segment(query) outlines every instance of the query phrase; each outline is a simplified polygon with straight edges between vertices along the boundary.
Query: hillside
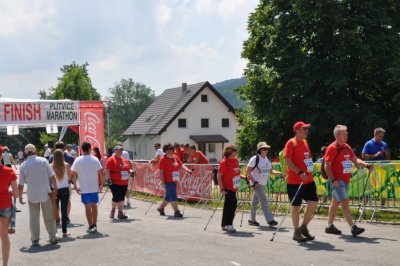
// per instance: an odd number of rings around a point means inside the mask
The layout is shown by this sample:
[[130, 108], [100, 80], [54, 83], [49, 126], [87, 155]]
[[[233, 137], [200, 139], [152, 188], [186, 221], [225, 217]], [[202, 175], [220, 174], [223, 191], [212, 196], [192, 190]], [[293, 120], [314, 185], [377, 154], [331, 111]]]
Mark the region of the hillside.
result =
[[227, 99], [229, 103], [230, 103], [236, 108], [245, 108], [246, 106], [245, 102], [241, 101], [238, 97], [238, 95], [235, 91], [235, 89], [247, 83], [244, 77], [241, 78], [227, 80], [213, 84], [213, 85], [218, 91], [220, 93]]

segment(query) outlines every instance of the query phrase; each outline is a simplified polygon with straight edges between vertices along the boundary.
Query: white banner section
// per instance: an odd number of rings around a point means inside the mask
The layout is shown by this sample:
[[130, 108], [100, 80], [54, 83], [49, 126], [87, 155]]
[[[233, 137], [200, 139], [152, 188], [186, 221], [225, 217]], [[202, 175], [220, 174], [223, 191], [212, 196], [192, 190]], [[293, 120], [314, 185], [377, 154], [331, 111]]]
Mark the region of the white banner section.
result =
[[0, 102], [0, 127], [12, 125], [27, 126], [33, 127], [38, 126], [55, 125], [60, 126], [79, 125], [80, 116], [79, 107], [79, 101], [60, 100], [62, 101], [41, 100], [23, 101], [19, 100], [14, 102], [9, 102], [4, 100]]

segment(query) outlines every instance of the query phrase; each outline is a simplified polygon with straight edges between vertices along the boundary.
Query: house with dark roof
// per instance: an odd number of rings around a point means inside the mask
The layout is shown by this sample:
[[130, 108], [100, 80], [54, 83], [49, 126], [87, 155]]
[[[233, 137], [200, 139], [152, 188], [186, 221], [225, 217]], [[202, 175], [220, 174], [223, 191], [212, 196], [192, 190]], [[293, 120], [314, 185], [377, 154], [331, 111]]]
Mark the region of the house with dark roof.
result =
[[203, 152], [211, 161], [217, 162], [221, 160], [224, 146], [228, 143], [233, 143], [238, 125], [235, 115], [234, 107], [208, 82], [203, 82], [189, 85], [183, 83], [181, 87], [173, 88], [165, 90], [131, 125], [123, 134], [128, 137], [124, 145], [129, 150], [133, 150], [135, 159], [150, 159], [154, 157], [155, 152], [153, 147], [155, 143], [161, 143], [162, 145], [166, 143], [195, 144], [197, 148]]

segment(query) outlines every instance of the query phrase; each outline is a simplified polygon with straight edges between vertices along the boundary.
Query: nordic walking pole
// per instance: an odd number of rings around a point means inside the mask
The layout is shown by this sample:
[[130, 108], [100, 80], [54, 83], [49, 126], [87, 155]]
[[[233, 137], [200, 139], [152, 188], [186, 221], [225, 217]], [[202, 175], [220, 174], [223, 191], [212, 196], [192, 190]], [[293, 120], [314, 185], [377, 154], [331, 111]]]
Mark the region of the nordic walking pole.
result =
[[186, 195], [186, 197], [184, 203], [183, 211], [182, 212], [182, 216], [184, 214], [186, 205], [188, 199]]
[[205, 232], [206, 230], [206, 229], [210, 222], [213, 217], [213, 216], [217, 209], [219, 205], [222, 200], [222, 198], [225, 196], [222, 194], [218, 202], [211, 215], [211, 216], [204, 229]]
[[273, 216], [275, 217], [277, 210], [277, 206], [278, 200], [280, 196], [281, 187], [283, 182], [284, 177], [282, 175], [278, 189], [277, 196], [276, 194], [276, 199], [275, 203]]
[[270, 241], [273, 241], [275, 236], [279, 230], [285, 219], [288, 213], [290, 207], [293, 203], [297, 196], [303, 184], [303, 182], [301, 182], [298, 189], [297, 190], [295, 194], [295, 195], [290, 203], [290, 205], [287, 209], [284, 216], [278, 226], [276, 230], [273, 234], [272, 239], [271, 237]]
[[100, 200], [97, 204], [97, 208], [99, 206], [107, 193], [110, 189], [112, 184], [111, 185], [111, 180], [106, 181], [108, 182], [108, 186], [106, 190], [103, 194]]
[[[367, 179], [364, 186], [362, 194], [361, 200], [359, 204], [359, 207], [354, 220], [354, 224], [356, 224], [358, 215], [361, 209], [361, 206], [364, 205], [364, 200], [366, 188], [370, 179], [371, 170], [369, 170], [368, 169], [368, 174]], [[361, 220], [361, 215], [360, 218]], [[369, 169], [369, 167], [367, 168]]]
[[243, 203], [242, 213], [240, 227], [242, 227], [244, 213], [246, 202], [250, 199], [251, 195], [251, 188], [249, 182], [248, 185], [248, 194], [244, 202]]
[[[152, 201], [150, 205], [146, 211], [144, 215], [146, 215], [151, 208], [154, 203], [155, 201], [156, 203], [156, 200], [152, 200]], [[155, 192], [155, 196], [157, 197], [157, 192], [159, 191], [158, 188]]]

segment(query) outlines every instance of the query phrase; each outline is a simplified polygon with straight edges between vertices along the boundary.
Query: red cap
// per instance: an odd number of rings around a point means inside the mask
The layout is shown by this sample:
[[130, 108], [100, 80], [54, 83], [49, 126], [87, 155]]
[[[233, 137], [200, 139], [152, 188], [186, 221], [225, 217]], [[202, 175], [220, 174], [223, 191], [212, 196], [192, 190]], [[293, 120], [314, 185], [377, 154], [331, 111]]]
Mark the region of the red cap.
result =
[[308, 128], [312, 125], [311, 124], [307, 124], [302, 121], [300, 121], [296, 122], [293, 126], [293, 131], [295, 131], [300, 128]]
[[4, 149], [3, 146], [0, 145], [0, 152], [3, 152]]

